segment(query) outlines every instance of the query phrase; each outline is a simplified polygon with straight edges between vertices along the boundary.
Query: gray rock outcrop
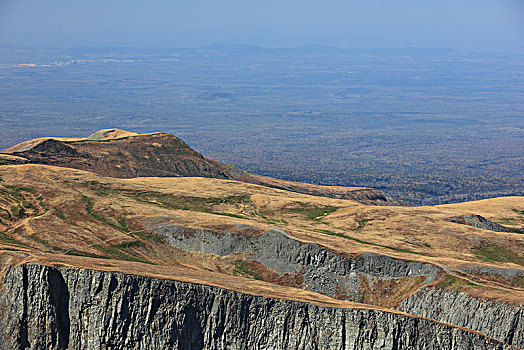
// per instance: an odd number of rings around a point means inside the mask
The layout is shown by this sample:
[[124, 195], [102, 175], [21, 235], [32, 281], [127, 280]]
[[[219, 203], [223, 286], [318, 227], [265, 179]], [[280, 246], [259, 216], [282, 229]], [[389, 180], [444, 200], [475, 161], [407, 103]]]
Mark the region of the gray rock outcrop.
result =
[[399, 310], [415, 315], [430, 318], [438, 321], [468, 328], [482, 333], [520, 348], [524, 348], [524, 306], [511, 305], [500, 301], [473, 298], [464, 292], [447, 291], [436, 288], [423, 288], [402, 301], [398, 307]]
[[[215, 233], [210, 231], [179, 226], [166, 222], [146, 226], [152, 231], [164, 237], [170, 245], [183, 250], [223, 256], [236, 253], [247, 253], [255, 260], [276, 271], [281, 274], [297, 271], [304, 271], [304, 283], [309, 290], [330, 296], [334, 295], [337, 286], [343, 290], [346, 296], [345, 300], [361, 302], [362, 286], [357, 274], [366, 278], [370, 281], [377, 280], [423, 276], [428, 284], [435, 279], [440, 269], [434, 265], [415, 262], [409, 262], [379, 254], [367, 253], [355, 258], [339, 255], [317, 244], [300, 242], [278, 228], [266, 231], [257, 236], [251, 236], [228, 232], [224, 233]], [[242, 225], [247, 231], [251, 226]], [[238, 227], [236, 232], [242, 228]]]
[[306, 303], [248, 295], [215, 287], [108, 272], [68, 268], [55, 268], [31, 263], [4, 270], [0, 295], [0, 348], [5, 349], [242, 349], [455, 349], [510, 349], [507, 345], [478, 333], [420, 318], [370, 309], [342, 309], [322, 307]]

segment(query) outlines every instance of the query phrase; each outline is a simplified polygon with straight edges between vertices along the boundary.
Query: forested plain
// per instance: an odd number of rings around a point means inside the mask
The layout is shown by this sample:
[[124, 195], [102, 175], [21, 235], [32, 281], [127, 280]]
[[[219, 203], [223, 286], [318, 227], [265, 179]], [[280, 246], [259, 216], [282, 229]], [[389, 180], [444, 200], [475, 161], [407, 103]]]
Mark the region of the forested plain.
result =
[[513, 54], [458, 52], [447, 50], [401, 49], [347, 49], [313, 46], [285, 49], [265, 49], [253, 47], [219, 45], [194, 49], [51, 48], [0, 46], [0, 149], [28, 139], [43, 136], [85, 136], [100, 129], [114, 127], [139, 132], [159, 131], [173, 133], [206, 156], [233, 164], [247, 171], [285, 179], [331, 185], [366, 186], [377, 188], [410, 204], [434, 204], [510, 195], [524, 195], [524, 55]]

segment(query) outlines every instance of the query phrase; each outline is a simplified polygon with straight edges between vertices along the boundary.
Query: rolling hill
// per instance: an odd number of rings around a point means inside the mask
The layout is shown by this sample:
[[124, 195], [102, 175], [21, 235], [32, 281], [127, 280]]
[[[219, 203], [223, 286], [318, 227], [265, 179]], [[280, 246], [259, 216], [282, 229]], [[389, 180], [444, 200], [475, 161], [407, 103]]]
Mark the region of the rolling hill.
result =
[[[524, 235], [518, 233], [524, 223], [524, 197], [510, 197], [436, 206], [411, 207], [398, 205], [372, 189], [318, 186], [284, 181], [250, 174], [200, 155], [175, 136], [159, 133], [142, 135], [109, 129], [80, 140], [40, 139], [5, 149], [6, 158], [16, 156], [16, 164], [0, 165], [0, 259], [3, 269], [3, 286], [0, 296], [2, 314], [20, 315], [12, 321], [0, 323], [4, 331], [0, 344], [80, 348], [82, 344], [109, 344], [115, 348], [153, 345], [178, 348], [345, 348], [389, 348], [498, 349], [524, 346]], [[478, 216], [509, 230], [498, 232], [457, 219]], [[27, 331], [7, 332], [10, 328]]]
[[97, 132], [84, 139], [52, 138], [41, 138], [24, 142], [4, 150], [0, 157], [6, 163], [28, 163], [52, 165], [87, 170], [101, 175], [120, 178], [149, 177], [155, 176], [160, 177], [202, 177], [231, 179], [303, 193], [346, 199], [354, 199], [367, 204], [395, 205], [399, 203], [374, 189], [360, 187], [322, 186], [281, 180], [247, 173], [233, 166], [207, 158], [192, 149], [184, 142], [171, 134], [161, 133], [141, 134], [115, 129], [105, 129]]

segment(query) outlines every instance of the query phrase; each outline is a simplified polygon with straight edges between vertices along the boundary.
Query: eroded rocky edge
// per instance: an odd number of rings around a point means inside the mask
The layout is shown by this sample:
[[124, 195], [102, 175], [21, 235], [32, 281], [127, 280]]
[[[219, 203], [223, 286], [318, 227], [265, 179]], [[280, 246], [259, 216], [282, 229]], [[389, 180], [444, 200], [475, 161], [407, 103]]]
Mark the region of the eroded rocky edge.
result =
[[5, 268], [0, 293], [0, 348], [5, 349], [124, 349], [158, 348], [163, 349], [387, 349], [507, 349], [512, 347], [479, 333], [425, 319], [370, 309], [342, 309], [323, 307], [306, 303], [248, 295], [216, 287], [107, 272], [69, 268], [57, 268], [36, 264]]
[[[280, 273], [291, 273], [302, 269], [306, 288], [312, 291], [333, 297], [336, 288], [342, 288], [345, 294], [345, 300], [361, 302], [364, 288], [361, 278], [365, 278], [371, 286], [378, 281], [423, 276], [426, 284], [434, 281], [441, 270], [435, 265], [406, 261], [379, 254], [369, 253], [353, 258], [336, 254], [317, 244], [300, 242], [278, 228], [274, 228], [259, 235], [251, 237], [236, 233], [217, 233], [206, 230], [189, 228], [173, 224], [167, 221], [160, 220], [147, 226], [151, 230], [164, 237], [170, 245], [183, 250], [223, 256], [236, 253], [247, 253], [255, 260]], [[397, 308], [412, 315], [425, 317], [471, 329], [520, 348], [524, 348], [524, 311], [522, 307], [492, 300], [477, 299], [465, 294], [434, 288], [422, 288], [402, 302]], [[234, 231], [250, 230], [250, 226], [242, 225]]]
[[437, 288], [422, 288], [401, 302], [397, 309], [411, 314], [429, 318], [442, 322], [473, 329], [519, 348], [524, 348], [524, 307], [511, 305], [500, 301], [473, 298], [464, 292], [448, 291]]
[[[426, 284], [435, 280], [440, 269], [434, 265], [415, 262], [407, 262], [384, 255], [370, 253], [366, 253], [356, 258], [339, 255], [315, 243], [306, 243], [296, 240], [285, 232], [275, 227], [257, 236], [248, 236], [231, 232], [217, 233], [206, 230], [190, 228], [173, 224], [169, 222], [160, 222], [145, 226], [150, 230], [165, 238], [168, 243], [176, 248], [188, 251], [225, 256], [237, 253], [246, 253], [257, 261], [281, 274], [303, 271], [305, 287], [312, 291], [330, 296], [334, 296], [336, 285], [344, 291], [347, 296], [344, 300], [362, 302], [362, 283], [358, 277], [366, 277], [371, 286], [376, 279], [387, 279], [424, 276]], [[249, 230], [251, 226], [245, 225], [239, 225], [235, 231]]]

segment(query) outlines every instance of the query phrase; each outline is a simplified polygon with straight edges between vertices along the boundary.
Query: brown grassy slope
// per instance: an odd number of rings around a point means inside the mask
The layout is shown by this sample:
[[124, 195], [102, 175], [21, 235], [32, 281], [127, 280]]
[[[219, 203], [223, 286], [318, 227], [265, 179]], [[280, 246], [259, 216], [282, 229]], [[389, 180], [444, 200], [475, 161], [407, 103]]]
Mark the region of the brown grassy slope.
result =
[[133, 132], [117, 129], [103, 129], [94, 133], [86, 138], [86, 140], [108, 140], [121, 138], [128, 137], [137, 136], [140, 134]]
[[379, 191], [374, 189], [362, 187], [325, 186], [289, 181], [247, 173], [243, 174], [235, 178], [237, 180], [285, 190], [290, 191], [318, 196], [323, 196], [331, 198], [356, 200], [363, 204], [386, 205], [397, 205], [401, 203], [385, 195]]
[[94, 133], [86, 138], [77, 138], [55, 137], [45, 137], [28, 140], [3, 150], [3, 152], [8, 153], [22, 152], [30, 149], [43, 142], [51, 139], [65, 142], [72, 141], [95, 140], [107, 140], [133, 136], [139, 135], [139, 134], [132, 132], [122, 130], [118, 129], [104, 129]]
[[[38, 165], [0, 166], [3, 184], [0, 188], [0, 243], [12, 250], [42, 256], [51, 261], [59, 256], [84, 256], [82, 267], [89, 267], [90, 258], [102, 258], [109, 264], [135, 262], [166, 268], [189, 268], [195, 273], [215, 273], [218, 280], [224, 275], [234, 274], [234, 262], [243, 256], [218, 256], [180, 251], [167, 245], [162, 238], [147, 231], [143, 226], [156, 220], [191, 228], [200, 228], [217, 232], [230, 232], [236, 224], [250, 225], [255, 235], [275, 226], [300, 241], [317, 243], [337, 253], [354, 256], [367, 252], [385, 254], [399, 258], [431, 263], [444, 267], [455, 275], [451, 281], [444, 281], [447, 288], [465, 290], [474, 295], [521, 303], [524, 298], [523, 286], [492, 276], [464, 274], [460, 267], [474, 265], [500, 269], [523, 269], [524, 236], [511, 233], [498, 233], [445, 221], [447, 217], [472, 211], [494, 219], [520, 215], [524, 207], [524, 197], [512, 197], [433, 207], [396, 207], [366, 206], [353, 201], [307, 195], [230, 180], [202, 178], [145, 178], [123, 179], [110, 178], [79, 170]], [[380, 294], [368, 295], [366, 301], [381, 305]], [[287, 293], [294, 294], [296, 288], [290, 288]], [[17, 206], [24, 208], [22, 215]]]
[[[365, 204], [394, 205], [399, 203], [376, 190], [359, 187], [329, 187], [281, 180], [247, 173], [238, 169], [233, 166], [206, 158], [192, 149], [180, 139], [172, 135], [163, 133], [140, 134], [114, 129], [104, 129], [84, 139], [44, 138], [27, 141], [5, 150], [5, 158], [14, 155], [31, 163], [51, 165], [86, 170], [105, 176], [121, 178], [148, 177], [160, 176], [167, 177], [187, 176], [192, 177], [196, 176], [237, 180], [300, 193], [344, 199], [353, 199]], [[5, 164], [12, 163], [15, 161], [6, 159]]]
[[230, 177], [217, 167], [207, 161], [197, 152], [193, 150], [181, 140], [169, 134], [156, 133], [147, 135], [135, 135], [113, 139], [89, 139], [65, 142], [53, 139], [45, 140], [24, 151], [13, 153], [29, 160], [33, 163], [59, 166], [87, 170], [107, 176], [122, 178], [128, 178], [142, 176], [199, 176], [223, 178]]

